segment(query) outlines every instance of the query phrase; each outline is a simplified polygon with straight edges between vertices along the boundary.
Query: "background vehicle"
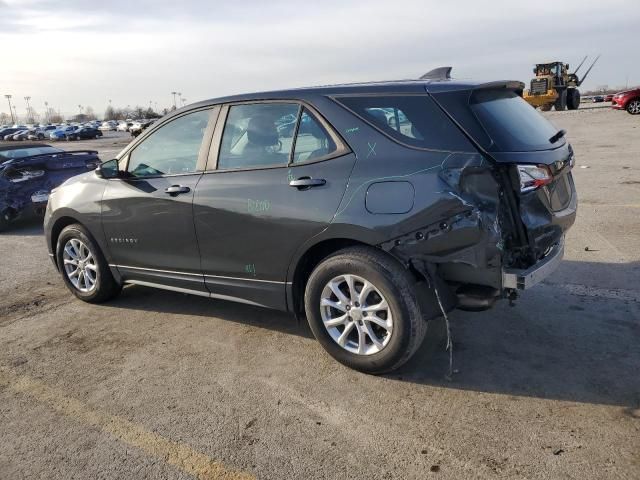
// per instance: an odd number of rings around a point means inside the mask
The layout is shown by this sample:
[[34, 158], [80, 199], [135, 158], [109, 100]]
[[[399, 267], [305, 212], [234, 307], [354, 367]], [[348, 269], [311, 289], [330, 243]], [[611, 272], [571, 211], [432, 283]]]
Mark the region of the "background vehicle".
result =
[[28, 140], [42, 140], [46, 138], [49, 134], [49, 133], [58, 128], [54, 125], [45, 125], [47, 126], [40, 127], [36, 129], [31, 131], [27, 137]]
[[26, 127], [11, 127], [0, 130], [0, 140], [9, 140], [10, 137], [16, 133], [22, 131], [26, 129]]
[[27, 136], [30, 130], [26, 129], [22, 129], [15, 132], [11, 134], [5, 136], [4, 140], [9, 141], [17, 141], [21, 140]]
[[604, 101], [607, 102], [611, 102], [613, 98], [614, 95], [612, 94], [608, 94], [604, 95]]
[[601, 95], [594, 95], [591, 100], [592, 100], [593, 103], [601, 103], [605, 101], [605, 97]]
[[82, 127], [71, 132], [66, 134], [66, 138], [68, 141], [84, 139], [96, 139], [103, 136], [102, 131], [92, 127]]
[[116, 129], [117, 131], [121, 131], [125, 132], [129, 131], [129, 129], [133, 124], [133, 122], [121, 122], [123, 123], [119, 123]]
[[12, 221], [22, 217], [33, 215], [43, 215], [51, 190], [73, 176], [95, 168], [100, 162], [96, 151], [80, 151], [68, 152], [43, 144], [26, 144], [0, 146], [0, 231], [6, 229]]
[[612, 108], [617, 109], [625, 110], [629, 113], [635, 115], [640, 114], [640, 88], [637, 88], [617, 93], [613, 96], [612, 103]]
[[[51, 194], [45, 218], [46, 244], [67, 288], [83, 301], [100, 302], [115, 297], [126, 282], [289, 311], [307, 318], [317, 340], [336, 360], [366, 373], [382, 373], [399, 367], [417, 350], [426, 332], [426, 321], [456, 307], [480, 311], [541, 281], [561, 262], [565, 232], [574, 222], [577, 202], [572, 176], [574, 153], [563, 135], [519, 97], [524, 85], [519, 82], [480, 83], [427, 80], [310, 88], [237, 96], [203, 102], [172, 113], [96, 171], [72, 179]], [[295, 116], [297, 128], [282, 128]]]
[[72, 125], [73, 126], [63, 126], [51, 131], [49, 134], [49, 139], [54, 140], [65, 140], [67, 137], [67, 135], [73, 133], [81, 127]]
[[117, 127], [117, 122], [113, 121], [104, 121], [106, 122], [102, 122], [102, 123], [98, 128], [103, 131], [115, 131]]
[[553, 107], [560, 111], [567, 109], [572, 110], [579, 108], [580, 100], [580, 93], [578, 89], [600, 57], [596, 58], [580, 80], [577, 73], [586, 60], [586, 55], [574, 72], [569, 74], [569, 65], [558, 61], [536, 65], [533, 70], [535, 78], [530, 81], [530, 88], [524, 92], [523, 98], [531, 105], [542, 110], [549, 110]]

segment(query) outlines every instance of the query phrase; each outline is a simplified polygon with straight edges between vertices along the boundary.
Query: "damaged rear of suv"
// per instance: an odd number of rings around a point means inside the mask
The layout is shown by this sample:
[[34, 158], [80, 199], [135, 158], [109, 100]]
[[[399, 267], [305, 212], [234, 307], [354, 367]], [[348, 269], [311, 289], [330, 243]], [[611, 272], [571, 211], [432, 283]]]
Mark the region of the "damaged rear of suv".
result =
[[572, 177], [573, 151], [563, 135], [519, 97], [523, 84], [509, 81], [487, 83], [423, 80], [319, 87], [242, 95], [202, 102], [167, 115], [94, 173], [74, 178], [52, 192], [45, 219], [48, 249], [68, 288], [83, 301], [100, 302], [116, 296], [123, 284], [136, 284], [279, 309], [306, 316], [315, 337], [335, 359], [357, 370], [375, 374], [391, 371], [406, 362], [419, 347], [425, 335], [428, 321], [457, 307], [469, 310], [489, 309], [500, 298], [512, 298], [551, 274], [562, 258], [564, 235], [575, 219], [577, 198]]

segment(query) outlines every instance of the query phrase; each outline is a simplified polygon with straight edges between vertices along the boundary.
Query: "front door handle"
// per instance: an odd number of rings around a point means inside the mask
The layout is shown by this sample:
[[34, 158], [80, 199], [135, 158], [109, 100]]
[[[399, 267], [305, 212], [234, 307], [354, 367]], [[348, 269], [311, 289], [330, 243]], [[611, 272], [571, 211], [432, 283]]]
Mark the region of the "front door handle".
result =
[[306, 189], [317, 186], [321, 186], [326, 184], [326, 180], [317, 178], [305, 177], [301, 177], [294, 180], [289, 181], [289, 186], [298, 188], [299, 190]]
[[173, 185], [165, 189], [165, 193], [170, 194], [168, 195], [175, 196], [183, 193], [187, 193], [190, 192], [190, 188], [186, 186], [178, 185]]

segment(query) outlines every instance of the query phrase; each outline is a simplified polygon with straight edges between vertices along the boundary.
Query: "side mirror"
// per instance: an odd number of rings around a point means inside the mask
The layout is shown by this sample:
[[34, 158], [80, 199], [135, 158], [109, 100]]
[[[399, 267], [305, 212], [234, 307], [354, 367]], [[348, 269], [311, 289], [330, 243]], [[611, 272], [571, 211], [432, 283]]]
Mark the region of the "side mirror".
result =
[[95, 171], [97, 176], [101, 178], [107, 179], [118, 178], [121, 176], [117, 159], [114, 159], [104, 162], [97, 167]]

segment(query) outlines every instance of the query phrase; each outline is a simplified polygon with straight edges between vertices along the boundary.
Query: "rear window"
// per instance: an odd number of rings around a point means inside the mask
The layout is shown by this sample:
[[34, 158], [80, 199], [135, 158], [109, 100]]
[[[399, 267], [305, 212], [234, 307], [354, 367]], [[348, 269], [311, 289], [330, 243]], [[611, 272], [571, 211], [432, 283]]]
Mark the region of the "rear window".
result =
[[561, 146], [565, 141], [557, 141], [554, 145], [548, 140], [559, 131], [539, 113], [514, 92], [501, 90], [478, 90], [472, 95], [470, 103], [471, 108], [491, 139], [501, 151], [521, 151], [544, 150]]
[[486, 150], [500, 152], [522, 152], [547, 150], [563, 146], [566, 140], [562, 139], [553, 144], [548, 140], [559, 131], [539, 113], [514, 92], [506, 89], [494, 90], [488, 89], [471, 91], [439, 93], [434, 94], [435, 98], [472, 137]]
[[451, 151], [473, 151], [473, 147], [461, 132], [440, 109], [428, 95], [398, 95], [378, 96], [369, 96], [337, 97], [338, 101], [384, 133], [400, 142], [416, 148]]

